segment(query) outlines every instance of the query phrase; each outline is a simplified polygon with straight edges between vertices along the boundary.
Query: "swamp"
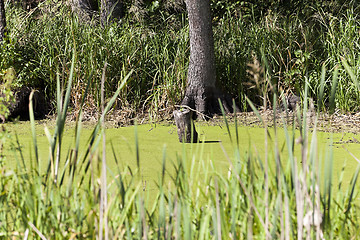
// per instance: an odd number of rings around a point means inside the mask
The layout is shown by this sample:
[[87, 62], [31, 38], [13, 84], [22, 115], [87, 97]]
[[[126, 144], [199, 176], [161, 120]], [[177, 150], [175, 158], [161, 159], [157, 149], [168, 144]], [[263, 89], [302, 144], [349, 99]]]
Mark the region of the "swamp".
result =
[[[297, 0], [119, 0], [0, 0], [0, 153], [0, 239], [307, 239], [357, 239], [360, 235], [360, 200], [358, 179], [360, 172], [360, 44], [360, 4], [354, 0], [301, 1]], [[190, 113], [181, 125], [173, 113]]]
[[[197, 122], [196, 128], [200, 136], [200, 142], [192, 144], [183, 144], [178, 141], [175, 124], [171, 122], [165, 122], [119, 127], [109, 122], [106, 128], [106, 152], [110, 154], [107, 158], [108, 169], [115, 169], [118, 165], [122, 170], [125, 166], [136, 170], [137, 164], [135, 135], [137, 135], [140, 155], [140, 174], [143, 184], [147, 183], [147, 190], [157, 190], [156, 186], [159, 179], [164, 157], [167, 167], [167, 178], [174, 173], [173, 165], [176, 165], [177, 159], [183, 156], [190, 165], [194, 159], [200, 160], [194, 164], [205, 161], [208, 165], [210, 161], [216, 170], [226, 175], [230, 167], [226, 154], [231, 156], [238, 145], [239, 151], [246, 156], [248, 151], [264, 160], [265, 147], [264, 138], [265, 131], [254, 114], [239, 114], [237, 131], [239, 135], [239, 143], [233, 143], [230, 138], [224, 122], [218, 119], [210, 122]], [[324, 121], [317, 126], [324, 125], [317, 133], [317, 146], [321, 168], [326, 164], [324, 158], [329, 148], [333, 147], [334, 169], [339, 169], [335, 174], [334, 178], [335, 182], [333, 190], [337, 191], [340, 178], [345, 190], [356, 170], [358, 162], [351, 155], [360, 156], [360, 136], [359, 127], [356, 123], [360, 118], [351, 118], [352, 122], [347, 126], [342, 122], [337, 124], [339, 129], [329, 129], [329, 120]], [[15, 158], [19, 158], [19, 152], [14, 151], [17, 145], [16, 141], [18, 137], [21, 151], [24, 156], [31, 156], [33, 152], [32, 145], [33, 141], [29, 122], [15, 122], [2, 125], [11, 136], [3, 146], [3, 154], [6, 158], [6, 168], [15, 168], [17, 163]], [[36, 122], [37, 141], [40, 161], [46, 163], [49, 155], [49, 143], [43, 128], [48, 127], [52, 132], [55, 124], [54, 120], [45, 120]], [[74, 121], [65, 128], [63, 140], [66, 144], [64, 146], [64, 158], [74, 143], [76, 135]], [[81, 135], [80, 149], [86, 149], [90, 137], [95, 126], [95, 122], [85, 122]], [[288, 153], [285, 147], [286, 140], [281, 128], [277, 137], [281, 158], [286, 160]], [[270, 127], [269, 154], [274, 154], [274, 129]], [[301, 162], [300, 146], [294, 148], [294, 155]], [[230, 124], [230, 135], [235, 136], [234, 120]], [[47, 165], [43, 164], [41, 171], [45, 173]], [[295, 130], [295, 136], [299, 137], [299, 131]], [[344, 178], [339, 176], [344, 173]]]

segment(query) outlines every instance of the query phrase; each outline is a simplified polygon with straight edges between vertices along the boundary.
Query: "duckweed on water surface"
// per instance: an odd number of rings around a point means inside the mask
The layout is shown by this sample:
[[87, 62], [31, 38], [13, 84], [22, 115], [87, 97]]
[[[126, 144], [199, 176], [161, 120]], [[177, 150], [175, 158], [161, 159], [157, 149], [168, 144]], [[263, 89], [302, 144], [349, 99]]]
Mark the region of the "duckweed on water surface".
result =
[[[166, 158], [167, 177], [173, 173], [178, 158], [185, 154], [189, 168], [192, 162], [198, 163], [202, 161], [212, 162], [216, 170], [225, 173], [229, 170], [229, 162], [222, 148], [223, 147], [232, 160], [235, 146], [230, 140], [226, 127], [220, 123], [216, 125], [202, 122], [196, 124], [197, 131], [200, 135], [201, 142], [197, 144], [179, 144], [175, 125], [170, 123], [156, 124], [148, 124], [116, 128], [109, 126], [106, 131], [107, 161], [109, 171], [116, 169], [115, 155], [121, 169], [128, 166], [132, 169], [137, 169], [135, 142], [135, 128], [137, 130], [140, 158], [140, 169], [141, 179], [146, 185], [146, 190], [157, 189], [156, 184], [160, 178], [164, 153]], [[333, 173], [335, 190], [343, 167], [344, 171], [343, 186], [347, 187], [356, 169], [358, 162], [348, 153], [350, 152], [360, 159], [360, 134], [341, 132], [335, 133], [317, 132], [318, 156], [322, 161], [321, 167], [325, 167], [324, 159], [331, 143], [333, 141], [334, 162]], [[6, 123], [4, 127], [12, 134], [12, 138], [6, 141], [4, 148], [5, 164], [8, 168], [16, 168], [16, 162], [14, 154], [10, 147], [15, 146], [15, 134], [18, 138], [26, 162], [30, 163], [30, 158], [34, 153], [32, 146], [32, 139], [29, 122]], [[265, 152], [264, 137], [264, 129], [260, 127], [239, 126], [239, 145], [241, 157], [245, 161], [248, 154], [258, 156], [263, 161]], [[49, 144], [43, 128], [48, 125], [50, 132], [54, 125], [53, 121], [38, 121], [36, 126], [37, 132], [37, 140], [42, 169], [46, 171], [49, 152]], [[75, 128], [71, 122], [66, 129], [63, 138], [63, 149], [62, 154], [65, 156], [74, 144]], [[285, 136], [280, 128], [277, 135], [281, 159], [283, 166], [287, 166], [288, 159]], [[80, 154], [85, 152], [88, 141], [94, 126], [90, 123], [85, 123], [81, 135], [80, 149], [84, 149]], [[273, 149], [275, 137], [274, 131], [271, 130], [268, 147], [270, 159], [269, 164], [274, 164]], [[295, 146], [295, 154], [300, 161], [301, 157], [300, 148]], [[230, 128], [234, 138], [235, 134], [234, 123]], [[295, 135], [299, 135], [298, 130]]]
[[[47, 237], [63, 239], [75, 236], [81, 239], [96, 239], [99, 234], [99, 219], [104, 219], [108, 224], [110, 239], [140, 239], [146, 236], [151, 239], [164, 234], [170, 239], [175, 236], [185, 239], [213, 239], [213, 229], [217, 229], [217, 235], [227, 239], [230, 232], [233, 239], [245, 239], [252, 235], [260, 240], [267, 234], [275, 238], [282, 233], [302, 240], [302, 235], [323, 234], [328, 238], [358, 236], [358, 187], [350, 181], [351, 176], [358, 174], [357, 163], [342, 145], [355, 155], [359, 155], [358, 134], [318, 132], [315, 136], [310, 129], [308, 139], [312, 144], [302, 145], [299, 130], [290, 130], [269, 128], [266, 136], [264, 127], [225, 125], [220, 122], [197, 122], [196, 126], [201, 142], [192, 144], [179, 144], [174, 124], [152, 124], [115, 128], [109, 125], [106, 129], [106, 158], [102, 158], [101, 138], [93, 137], [90, 146], [88, 142], [96, 125], [85, 122], [77, 133], [73, 123], [68, 123], [62, 136], [60, 157], [52, 160], [53, 165], [59, 158], [58, 177], [52, 164], [47, 171], [49, 146], [44, 127], [48, 126], [50, 134], [54, 132], [55, 123], [49, 120], [35, 123], [36, 141], [31, 138], [28, 122], [9, 123], [4, 125], [12, 137], [4, 144], [5, 165], [2, 169], [0, 203], [0, 235], [6, 237], [31, 235], [34, 239], [40, 233]], [[16, 134], [25, 162], [21, 161], [20, 153], [10, 150], [14, 144]], [[311, 227], [311, 217], [322, 215], [323, 227], [317, 222], [316, 229]], [[106, 159], [107, 177], [103, 179], [102, 162]], [[38, 147], [38, 158], [35, 157], [34, 142]], [[291, 142], [295, 146], [294, 154], [286, 152], [292, 149]], [[308, 150], [308, 157], [300, 156]], [[334, 158], [330, 157], [332, 148], [334, 152]], [[76, 143], [76, 139], [80, 140], [78, 149]], [[284, 218], [278, 218], [279, 214], [284, 214]], [[329, 146], [332, 141], [334, 147]], [[107, 200], [103, 198], [105, 192]]]

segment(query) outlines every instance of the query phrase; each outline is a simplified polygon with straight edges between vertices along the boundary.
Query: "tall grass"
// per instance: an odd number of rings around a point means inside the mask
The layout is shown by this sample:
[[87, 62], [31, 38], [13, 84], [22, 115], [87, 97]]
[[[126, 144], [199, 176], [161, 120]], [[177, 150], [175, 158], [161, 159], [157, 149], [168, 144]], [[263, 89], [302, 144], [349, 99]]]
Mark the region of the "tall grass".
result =
[[[300, 138], [295, 138], [295, 125], [287, 126], [284, 120], [283, 126], [275, 129], [265, 128], [266, 134], [270, 137], [265, 139], [265, 159], [250, 148], [245, 152], [240, 152], [238, 140], [241, 136], [236, 124], [234, 128], [225, 121], [229, 134], [235, 130], [236, 139], [233, 143], [233, 153], [224, 151], [224, 158], [228, 160], [229, 168], [228, 173], [219, 172], [214, 166], [214, 162], [193, 158], [189, 162], [184, 153], [173, 164], [175, 171], [170, 177], [170, 183], [164, 181], [167, 171], [166, 150], [164, 150], [163, 162], [155, 200], [149, 203], [145, 192], [141, 190], [141, 180], [138, 174], [139, 170], [125, 168], [107, 169], [105, 149], [101, 147], [101, 139], [105, 137], [103, 121], [119, 95], [131, 78], [131, 72], [122, 79], [114, 96], [110, 99], [90, 137], [86, 148], [80, 149], [82, 110], [76, 123], [74, 142], [68, 150], [61, 143], [73, 79], [66, 79], [68, 84], [64, 94], [59, 88], [57, 121], [54, 134], [45, 129], [49, 142], [49, 162], [47, 167], [37, 156], [37, 146], [32, 107], [30, 103], [31, 128], [33, 132], [33, 153], [29, 164], [25, 164], [25, 158], [19, 149], [14, 149], [17, 163], [16, 169], [1, 168], [0, 234], [2, 238], [47, 239], [155, 239], [304, 239], [350, 239], [359, 237], [359, 223], [356, 180], [360, 171], [360, 163], [347, 190], [333, 194], [333, 158], [331, 141], [324, 160], [318, 157], [316, 127], [310, 140], [307, 125], [307, 114], [306, 98], [309, 86], [305, 86], [305, 99], [303, 108], [298, 110], [297, 124], [300, 128]], [[287, 155], [281, 154], [277, 138], [278, 134], [284, 134], [286, 138]], [[70, 72], [74, 73], [78, 56], [74, 49]], [[137, 145], [137, 167], [141, 168], [141, 154]], [[297, 157], [294, 149], [301, 149], [301, 158]], [[107, 71], [104, 66], [102, 82], [104, 83]], [[65, 80], [58, 77], [58, 88]], [[255, 112], [262, 117], [253, 104], [249, 101]], [[58, 151], [68, 151], [64, 156]], [[107, 174], [109, 182], [104, 179]]]
[[[72, 14], [68, 6], [42, 3], [32, 17], [25, 17], [15, 9], [9, 6], [9, 29], [13, 31], [12, 36], [17, 42], [6, 46], [14, 48], [12, 55], [1, 67], [15, 65], [19, 69], [17, 81], [17, 85], [28, 84], [45, 88], [50, 100], [56, 94], [56, 73], [60, 71], [65, 79], [69, 74], [72, 50], [75, 48], [78, 54], [77, 67], [74, 71], [74, 82], [71, 103], [77, 111], [80, 106], [80, 97], [85, 88], [87, 79], [91, 78], [91, 85], [86, 108], [100, 110], [100, 80], [104, 61], [108, 62], [108, 76], [105, 85], [105, 98], [109, 98], [116, 91], [118, 82], [131, 69], [135, 70], [131, 80], [119, 97], [117, 103], [118, 107], [128, 107], [134, 112], [141, 112], [150, 108], [153, 115], [172, 111], [171, 107], [181, 99], [181, 92], [185, 85], [188, 56], [188, 36], [186, 27], [179, 30], [170, 28], [165, 31], [152, 28], [141, 24], [127, 21], [120, 25], [112, 25], [103, 29], [96, 21], [89, 23], [81, 22], [78, 17]], [[3, 53], [7, 53], [6, 48]]]
[[[45, 1], [32, 11], [27, 13], [9, 4], [7, 6], [9, 33], [7, 41], [0, 49], [0, 79], [7, 68], [14, 67], [18, 76], [13, 86], [29, 85], [44, 89], [55, 109], [56, 83], [56, 75], [59, 71], [63, 80], [69, 77], [73, 48], [78, 52], [77, 67], [74, 71], [74, 82], [71, 97], [71, 108], [76, 111], [80, 110], [81, 97], [88, 79], [92, 81], [85, 107], [88, 113], [100, 112], [100, 82], [104, 61], [108, 62], [108, 76], [105, 85], [105, 99], [110, 98], [117, 88], [117, 84], [130, 69], [134, 70], [131, 80], [117, 100], [116, 106], [130, 112], [129, 116], [149, 112], [154, 119], [168, 117], [177, 103], [181, 101], [185, 89], [189, 54], [188, 27], [185, 16], [167, 25], [167, 17], [157, 17], [155, 24], [144, 21], [135, 22], [131, 17], [126, 18], [119, 24], [101, 28], [96, 19], [91, 22], [83, 22], [69, 10], [69, 6], [60, 2]], [[265, 74], [263, 69], [267, 69], [268, 79], [274, 87], [277, 94], [281, 92], [302, 95], [305, 79], [310, 80], [309, 96], [318, 100], [321, 91], [328, 97], [334, 88], [333, 103], [335, 108], [345, 111], [357, 111], [359, 97], [357, 73], [359, 63], [358, 50], [359, 15], [355, 4], [340, 13], [325, 12], [320, 8], [310, 8], [311, 12], [306, 19], [299, 15], [286, 15], [280, 12], [269, 12], [259, 17], [247, 9], [246, 14], [227, 12], [220, 18], [214, 19], [214, 29], [217, 72], [217, 78], [221, 86], [235, 97], [237, 104], [242, 106], [242, 110], [251, 110], [246, 100], [247, 95], [256, 106], [262, 106], [263, 91], [267, 82], [256, 82], [253, 74]], [[338, 86], [332, 88], [332, 72], [338, 68]], [[330, 99], [326, 97], [320, 107], [329, 108]], [[272, 98], [273, 91], [268, 91], [268, 100]], [[257, 73], [252, 68], [258, 60]], [[350, 77], [348, 69], [352, 70], [356, 75]], [[327, 68], [323, 79], [322, 65]], [[323, 90], [320, 91], [322, 78], [324, 81]], [[266, 61], [262, 58], [263, 52], [266, 56]], [[271, 99], [267, 104], [271, 107]]]

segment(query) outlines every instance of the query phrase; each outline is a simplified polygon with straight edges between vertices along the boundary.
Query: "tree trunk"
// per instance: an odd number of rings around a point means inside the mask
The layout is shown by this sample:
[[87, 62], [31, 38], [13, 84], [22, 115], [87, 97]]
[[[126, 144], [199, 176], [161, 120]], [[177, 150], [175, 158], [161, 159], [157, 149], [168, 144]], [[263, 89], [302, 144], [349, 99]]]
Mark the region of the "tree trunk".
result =
[[97, 11], [98, 9], [98, 5], [97, 0], [77, 0], [78, 2], [78, 4], [80, 8], [89, 10], [93, 11]]
[[190, 59], [187, 80], [187, 86], [184, 98], [181, 105], [186, 105], [200, 113], [209, 116], [221, 112], [218, 99], [220, 99], [226, 111], [231, 111], [231, 99], [221, 93], [222, 92], [216, 84], [215, 56], [214, 55], [214, 45], [210, 4], [210, 0], [186, 0], [186, 6], [188, 14], [189, 24], [190, 50]]
[[185, 109], [181, 110], [175, 110], [173, 114], [176, 123], [179, 140], [181, 142], [189, 143], [193, 142], [196, 143], [198, 139], [198, 134], [193, 123], [192, 117], [192, 113], [193, 112], [188, 109]]
[[97, 0], [72, 0], [72, 10], [76, 12], [82, 19], [83, 20], [87, 21], [91, 20], [91, 19], [96, 11], [98, 11], [98, 5]]
[[5, 11], [4, 0], [0, 0], [0, 44], [1, 44], [4, 38], [6, 29], [6, 22]]
[[113, 22], [118, 21], [124, 16], [124, 7], [120, 0], [101, 0], [101, 24], [103, 27]]
[[[181, 105], [192, 109], [194, 118], [198, 115], [208, 118], [215, 114], [221, 113], [219, 98], [226, 112], [232, 111], [231, 102], [231, 98], [224, 95], [216, 83], [216, 77], [213, 34], [212, 27], [212, 21], [210, 5], [210, 0], [187, 0], [185, 1], [188, 14], [189, 24], [190, 50], [190, 59], [187, 80], [187, 86], [184, 98]], [[191, 129], [195, 129], [187, 118], [181, 118], [177, 116], [184, 111], [175, 110], [174, 115], [175, 121], [178, 129], [178, 133], [180, 142], [184, 139], [189, 142], [188, 136]], [[197, 137], [196, 130], [189, 134]]]

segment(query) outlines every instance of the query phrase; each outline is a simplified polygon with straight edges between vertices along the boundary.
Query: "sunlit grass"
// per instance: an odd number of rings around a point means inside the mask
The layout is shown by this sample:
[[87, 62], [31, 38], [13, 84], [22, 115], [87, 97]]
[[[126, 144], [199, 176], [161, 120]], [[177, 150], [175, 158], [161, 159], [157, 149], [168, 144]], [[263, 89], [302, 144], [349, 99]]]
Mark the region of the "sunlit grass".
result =
[[[79, 142], [82, 130], [81, 111], [75, 129], [73, 143], [65, 154], [60, 154], [65, 150], [63, 140], [72, 79], [68, 79], [64, 98], [58, 96], [58, 114], [54, 132], [46, 131], [49, 149], [49, 162], [40, 161], [36, 130], [31, 104], [30, 112], [32, 139], [32, 153], [24, 156], [17, 148], [17, 167], [11, 169], [2, 164], [1, 185], [1, 196], [0, 233], [2, 237], [9, 238], [16, 236], [23, 238], [65, 238], [92, 239], [108, 237], [112, 239], [154, 238], [169, 239], [208, 239], [283, 238], [287, 239], [309, 237], [345, 239], [358, 237], [358, 208], [356, 180], [360, 170], [359, 163], [350, 182], [344, 191], [333, 191], [333, 184], [343, 185], [342, 178], [335, 182], [333, 164], [334, 160], [331, 143], [326, 149], [326, 154], [319, 155], [316, 127], [311, 135], [307, 126], [307, 104], [299, 110], [296, 123], [299, 127], [299, 134], [295, 134], [295, 125], [289, 127], [285, 122], [274, 129], [264, 128], [264, 151], [259, 152], [249, 144], [250, 148], [239, 147], [241, 134], [237, 125], [229, 125], [225, 115], [225, 128], [231, 138], [230, 149], [219, 143], [227, 167], [223, 170], [216, 165], [217, 158], [206, 162], [203, 157], [205, 143], [190, 144], [194, 154], [185, 154], [187, 145], [183, 144], [183, 154], [179, 155], [169, 164], [165, 147], [160, 164], [156, 188], [151, 191], [146, 191], [147, 183], [143, 180], [140, 169], [144, 158], [141, 151], [137, 128], [134, 133], [135, 167], [122, 167], [118, 160], [114, 146], [105, 156], [101, 142], [105, 135], [103, 120], [132, 73], [122, 79], [122, 84], [106, 106], [85, 147], [81, 148]], [[107, 159], [108, 154], [113, 154], [115, 165], [109, 165]], [[75, 50], [70, 72], [75, 70]], [[285, 135], [284, 145], [279, 140], [280, 132]], [[280, 145], [287, 150], [287, 154], [281, 154]], [[258, 110], [253, 108], [260, 118]], [[307, 92], [305, 85], [305, 97]]]
[[[338, 109], [349, 111], [358, 110], [359, 90], [357, 75], [359, 61], [357, 39], [359, 24], [355, 12], [348, 11], [345, 18], [321, 15], [319, 21], [329, 29], [314, 37], [311, 33], [315, 25], [306, 25], [295, 14], [288, 19], [276, 14], [270, 14], [262, 21], [244, 21], [229, 15], [214, 26], [219, 81], [238, 98], [244, 109], [250, 108], [262, 119], [256, 106], [269, 104], [276, 111], [276, 94], [291, 91], [302, 96], [302, 107], [297, 112], [293, 125], [284, 122], [274, 128], [265, 127], [261, 136], [265, 139], [261, 146], [254, 146], [252, 142], [242, 143], [240, 129], [237, 124], [229, 124], [224, 113], [224, 122], [229, 138], [229, 147], [220, 142], [217, 154], [205, 156], [205, 143], [181, 145], [183, 151], [168, 162], [168, 149], [162, 146], [162, 156], [158, 158], [159, 169], [157, 179], [148, 192], [149, 184], [140, 171], [146, 158], [142, 150], [137, 126], [130, 144], [134, 155], [132, 167], [121, 162], [115, 145], [106, 145], [104, 122], [105, 116], [116, 103], [118, 108], [129, 105], [134, 112], [149, 110], [154, 117], [172, 109], [173, 104], [180, 101], [185, 84], [188, 55], [188, 30], [186, 24], [176, 28], [156, 28], [125, 21], [119, 26], [113, 25], [103, 30], [95, 23], [83, 24], [62, 5], [44, 5], [38, 9], [43, 15], [34, 19], [15, 8], [9, 7], [10, 40], [1, 48], [0, 70], [14, 67], [17, 72], [16, 86], [29, 83], [39, 87], [45, 85], [49, 97], [53, 97], [57, 117], [54, 129], [45, 129], [48, 151], [43, 160], [31, 105], [30, 114], [31, 149], [27, 155], [21, 150], [19, 138], [13, 149], [15, 164], [11, 168], [1, 161], [0, 188], [0, 236], [4, 238], [89, 239], [106, 238], [117, 239], [301, 239], [306, 237], [313, 239], [355, 239], [359, 237], [358, 195], [357, 180], [360, 169], [357, 156], [353, 156], [353, 177], [345, 176], [346, 171], [335, 167], [336, 160], [331, 139], [324, 149], [320, 147], [316, 126], [311, 133], [308, 127], [309, 96], [315, 97], [320, 111], [329, 102], [331, 111]], [[97, 109], [99, 120], [87, 137], [86, 146], [80, 144], [83, 131], [82, 114], [85, 107]], [[77, 111], [73, 140], [68, 142], [64, 139], [66, 120], [70, 108]], [[249, 75], [260, 74], [263, 81], [254, 83]], [[115, 163], [109, 164], [110, 154]], [[217, 164], [222, 158], [222, 168]]]
[[[9, 38], [0, 49], [0, 77], [4, 70], [14, 66], [17, 77], [14, 86], [30, 85], [44, 89], [52, 106], [56, 105], [56, 76], [59, 72], [62, 80], [69, 78], [73, 48], [77, 51], [77, 66], [74, 70], [74, 82], [71, 98], [71, 107], [75, 112], [79, 110], [81, 101], [81, 93], [85, 91], [87, 81], [92, 82], [84, 108], [100, 112], [100, 81], [104, 64], [108, 62], [105, 98], [110, 98], [117, 88], [120, 81], [130, 69], [134, 71], [126, 87], [121, 93], [116, 102], [117, 109], [128, 108], [132, 115], [147, 113], [155, 120], [168, 117], [177, 103], [182, 100], [186, 81], [189, 51], [188, 28], [185, 15], [177, 24], [166, 24], [166, 19], [155, 24], [148, 24], [125, 18], [119, 25], [111, 25], [103, 29], [95, 20], [89, 23], [83, 22], [64, 5], [44, 2], [34, 11], [27, 14], [8, 3], [7, 10], [9, 30]], [[302, 87], [307, 79], [310, 85], [309, 95], [322, 110], [337, 109], [344, 111], [357, 111], [359, 96], [356, 76], [359, 63], [357, 37], [359, 30], [359, 17], [355, 8], [348, 8], [346, 12], [333, 15], [322, 12], [322, 9], [313, 9], [313, 17], [305, 20], [299, 15], [284, 16], [279, 13], [271, 12], [260, 19], [247, 15], [242, 18], [229, 12], [213, 23], [214, 32], [217, 78], [224, 89], [234, 96], [237, 104], [244, 110], [250, 110], [245, 97], [250, 98], [257, 107], [262, 105], [263, 90], [272, 100], [272, 93], [266, 86], [270, 81], [278, 95], [282, 92], [286, 94], [291, 92], [303, 96]], [[337, 69], [337, 86], [332, 81], [333, 69]], [[264, 81], [254, 81], [254, 74], [258, 74]], [[322, 103], [316, 100], [325, 96]], [[254, 65], [255, 60], [260, 63]], [[349, 69], [355, 74], [350, 74]]]

